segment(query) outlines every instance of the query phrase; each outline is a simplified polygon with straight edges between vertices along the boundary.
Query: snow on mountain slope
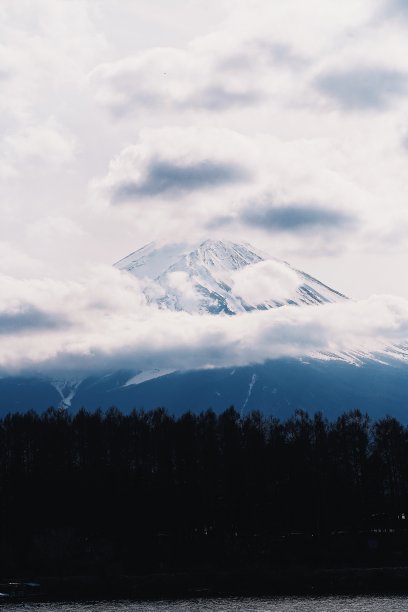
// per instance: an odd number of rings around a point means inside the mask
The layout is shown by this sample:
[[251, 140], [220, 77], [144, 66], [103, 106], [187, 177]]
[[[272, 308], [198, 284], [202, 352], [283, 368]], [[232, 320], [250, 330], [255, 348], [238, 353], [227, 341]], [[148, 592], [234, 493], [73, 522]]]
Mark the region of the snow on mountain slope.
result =
[[[304, 272], [246, 243], [215, 240], [208, 240], [192, 247], [185, 243], [160, 245], [153, 242], [136, 251], [115, 264], [118, 269], [129, 272], [144, 282], [146, 296], [149, 302], [158, 304], [160, 308], [203, 314], [207, 313], [232, 315], [258, 310], [266, 310], [289, 305], [303, 306], [324, 304], [347, 301], [347, 297]], [[326, 352], [313, 352], [303, 357], [322, 361], [340, 361], [359, 366], [364, 365], [367, 361], [387, 364], [391, 361], [408, 361], [408, 347], [387, 345], [379, 341], [375, 350], [368, 351], [363, 347], [350, 347], [348, 351]], [[150, 373], [141, 373], [126, 384], [137, 384], [151, 377]], [[154, 373], [154, 379], [167, 374], [159, 371]]]
[[207, 240], [194, 247], [185, 244], [159, 245], [151, 243], [126, 257], [115, 264], [118, 269], [127, 271], [140, 279], [146, 279], [145, 293], [149, 302], [157, 303], [161, 308], [198, 313], [225, 313], [229, 315], [256, 310], [264, 310], [287, 305], [296, 305], [321, 304], [346, 300], [345, 296], [307, 274], [292, 267], [286, 262], [277, 259], [247, 244], [240, 244], [228, 241]]
[[163, 376], [166, 376], [175, 372], [175, 370], [171, 369], [155, 369], [151, 370], [148, 370], [140, 372], [128, 380], [125, 384], [125, 386], [142, 384], [142, 383], [159, 378]]
[[[392, 346], [380, 339], [369, 348], [356, 345], [351, 337], [349, 345], [323, 352], [310, 350], [297, 357], [284, 357], [240, 366], [177, 370], [169, 369], [170, 363], [151, 364], [144, 371], [141, 363], [128, 364], [126, 370], [65, 373], [53, 376], [7, 377], [0, 378], [0, 411], [39, 409], [52, 405], [75, 411], [82, 406], [92, 409], [118, 406], [121, 410], [148, 409], [164, 406], [178, 414], [186, 410], [224, 409], [232, 404], [243, 413], [255, 409], [288, 417], [296, 408], [324, 411], [332, 416], [357, 407], [378, 415], [394, 410], [398, 416], [405, 415], [406, 398], [408, 390], [408, 345]], [[184, 244], [160, 245], [151, 243], [115, 264], [118, 269], [136, 276], [144, 287], [146, 297], [153, 305], [154, 315], [158, 316], [156, 304], [162, 309], [183, 310], [198, 315], [207, 313], [220, 314], [226, 326], [256, 319], [263, 320], [279, 318], [282, 313], [297, 314], [314, 313], [307, 305], [319, 305], [318, 312], [326, 304], [344, 302], [348, 298], [309, 275], [247, 244], [208, 240], [196, 246]], [[255, 314], [257, 310], [268, 310], [284, 306], [282, 311]], [[343, 309], [337, 306], [326, 306], [326, 311]], [[345, 309], [354, 304], [349, 301]]]
[[84, 375], [83, 377], [51, 379], [51, 384], [58, 393], [61, 399], [60, 403], [58, 407], [63, 408], [69, 408], [71, 405], [71, 403], [75, 396], [78, 388], [81, 383], [84, 379]]

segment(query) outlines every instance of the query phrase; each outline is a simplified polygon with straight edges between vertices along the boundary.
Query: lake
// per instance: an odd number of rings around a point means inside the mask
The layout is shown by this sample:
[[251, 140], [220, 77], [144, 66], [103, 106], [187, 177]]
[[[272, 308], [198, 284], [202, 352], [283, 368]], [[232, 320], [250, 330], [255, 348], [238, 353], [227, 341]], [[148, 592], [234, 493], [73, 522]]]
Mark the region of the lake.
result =
[[131, 602], [127, 601], [105, 602], [70, 602], [3, 604], [2, 608], [10, 612], [14, 611], [25, 612], [149, 612], [280, 612], [382, 612], [406, 612], [408, 605], [408, 596], [374, 596], [340, 597], [326, 597], [309, 598], [299, 597], [269, 598], [225, 598], [169, 601], [147, 602]]

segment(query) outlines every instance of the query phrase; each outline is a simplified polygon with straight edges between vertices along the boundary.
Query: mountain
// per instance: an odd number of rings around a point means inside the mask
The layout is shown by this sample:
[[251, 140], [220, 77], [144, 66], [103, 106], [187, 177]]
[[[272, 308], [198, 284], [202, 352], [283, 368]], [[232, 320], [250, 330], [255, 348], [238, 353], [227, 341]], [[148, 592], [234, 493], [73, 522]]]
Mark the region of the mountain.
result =
[[184, 244], [160, 245], [153, 242], [134, 252], [115, 264], [118, 269], [126, 271], [140, 279], [147, 281], [145, 291], [148, 302], [155, 302], [162, 308], [198, 313], [209, 313], [214, 314], [225, 313], [229, 315], [256, 310], [264, 310], [287, 305], [296, 305], [321, 304], [346, 300], [345, 296], [307, 274], [292, 267], [288, 263], [275, 258], [249, 245], [217, 240], [207, 240], [194, 247]]
[[347, 410], [359, 409], [370, 414], [374, 418], [380, 418], [389, 413], [408, 425], [408, 366], [403, 362], [395, 360], [386, 365], [378, 361], [369, 360], [358, 366], [347, 361], [310, 359], [304, 360], [284, 358], [238, 368], [223, 368], [178, 372], [168, 372], [135, 384], [129, 384], [129, 372], [112, 372], [103, 378], [97, 377], [84, 381], [79, 388], [71, 406], [72, 411], [83, 407], [107, 409], [114, 404], [127, 413], [134, 408], [150, 410], [162, 405], [174, 414], [180, 414], [187, 411], [198, 412], [211, 408], [220, 413], [232, 404], [243, 415], [255, 410], [284, 419], [293, 414], [297, 408], [313, 413], [321, 410], [328, 418], [335, 418]]
[[[149, 410], [159, 406], [167, 407], [174, 414], [211, 408], [219, 412], [233, 404], [242, 414], [255, 409], [284, 418], [300, 408], [312, 412], [320, 410], [331, 419], [345, 411], [358, 408], [377, 418], [390, 413], [408, 424], [408, 370], [406, 350], [386, 346], [380, 355], [350, 349], [341, 353], [305, 355], [302, 359], [277, 359], [245, 367], [182, 371], [154, 368], [143, 371], [136, 362], [132, 369], [74, 376], [60, 375], [57, 380], [38, 373], [29, 377], [7, 377], [0, 379], [0, 415], [10, 411], [43, 410], [52, 404], [75, 412], [83, 406], [91, 410], [100, 408], [105, 410], [114, 405], [126, 412], [135, 408]], [[225, 317], [238, 316], [242, 313], [284, 307], [295, 308], [324, 307], [330, 303], [344, 302], [347, 297], [304, 272], [247, 244], [216, 240], [208, 240], [195, 245], [150, 243], [114, 264], [117, 269], [137, 277], [143, 288], [147, 301], [159, 308]]]

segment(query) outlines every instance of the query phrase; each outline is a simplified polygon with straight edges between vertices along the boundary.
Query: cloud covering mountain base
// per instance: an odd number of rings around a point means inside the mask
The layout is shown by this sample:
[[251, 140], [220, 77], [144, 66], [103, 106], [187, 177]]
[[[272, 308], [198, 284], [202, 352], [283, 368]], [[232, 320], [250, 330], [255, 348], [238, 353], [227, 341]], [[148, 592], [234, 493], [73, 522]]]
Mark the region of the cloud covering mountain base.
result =
[[380, 416], [385, 406], [404, 421], [405, 398], [408, 392], [408, 302], [402, 298], [379, 296], [355, 302], [309, 275], [246, 244], [208, 240], [197, 245], [148, 244], [111, 267], [89, 268], [77, 282], [49, 279], [18, 280], [3, 275], [0, 308], [0, 363], [3, 376], [0, 380], [0, 412], [31, 409], [42, 410], [51, 405], [77, 410], [81, 407], [106, 409], [115, 404], [124, 411], [136, 408], [152, 409], [162, 404], [175, 413], [188, 410], [223, 409], [232, 404], [244, 412], [255, 408], [284, 418], [295, 409], [322, 410], [330, 417], [355, 406]]
[[241, 366], [281, 357], [297, 357], [331, 353], [352, 356], [362, 351], [372, 353], [388, 351], [389, 345], [403, 345], [408, 337], [408, 301], [394, 296], [376, 296], [355, 302], [351, 300], [319, 306], [297, 307], [288, 305], [265, 311], [244, 312], [231, 316], [192, 313], [162, 309], [147, 300], [140, 280], [110, 267], [99, 267], [87, 272], [76, 282], [43, 278], [23, 280], [1, 275], [0, 318], [1, 325], [0, 366], [3, 373], [30, 371], [54, 371], [61, 370], [94, 372], [115, 368], [142, 369], [160, 368], [181, 369]]

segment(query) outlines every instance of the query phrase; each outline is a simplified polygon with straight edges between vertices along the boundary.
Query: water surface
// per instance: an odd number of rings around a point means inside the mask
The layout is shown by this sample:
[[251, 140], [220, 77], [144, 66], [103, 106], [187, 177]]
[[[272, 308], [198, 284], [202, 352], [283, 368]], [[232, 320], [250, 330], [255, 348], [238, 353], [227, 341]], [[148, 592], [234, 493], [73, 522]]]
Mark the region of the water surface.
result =
[[339, 597], [326, 597], [311, 598], [297, 597], [271, 598], [227, 598], [149, 602], [132, 602], [126, 601], [73, 603], [69, 602], [5, 604], [1, 607], [9, 612], [155, 612], [281, 612], [405, 612], [408, 608], [408, 596], [375, 596]]

